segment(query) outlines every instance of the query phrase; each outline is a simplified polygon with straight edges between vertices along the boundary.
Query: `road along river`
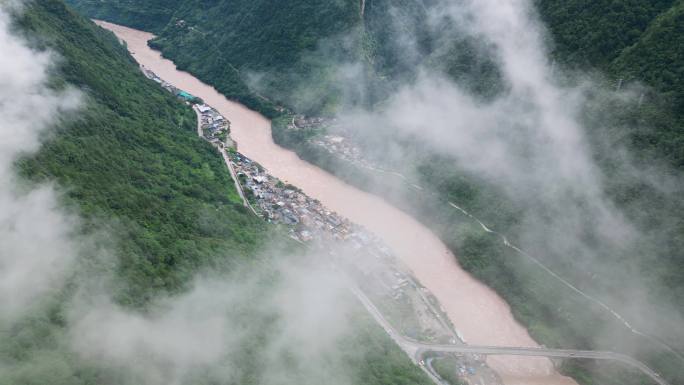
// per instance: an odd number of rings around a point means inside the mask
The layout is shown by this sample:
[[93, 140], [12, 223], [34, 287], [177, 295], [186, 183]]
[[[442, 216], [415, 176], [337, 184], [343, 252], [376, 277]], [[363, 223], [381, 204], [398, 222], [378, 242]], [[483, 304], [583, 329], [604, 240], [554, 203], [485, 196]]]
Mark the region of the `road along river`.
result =
[[[201, 98], [231, 121], [231, 136], [239, 145], [240, 152], [264, 166], [273, 175], [300, 188], [308, 195], [321, 201], [323, 205], [373, 232], [392, 248], [394, 252], [424, 286], [434, 294], [455, 326], [469, 343], [478, 345], [497, 346], [539, 347], [523, 327], [514, 320], [509, 307], [494, 291], [471, 276], [459, 266], [454, 256], [441, 241], [426, 227], [405, 213], [377, 197], [350, 186], [328, 173], [302, 160], [293, 152], [276, 145], [272, 139], [270, 121], [238, 103], [228, 100], [214, 89], [187, 73], [177, 70], [173, 62], [162, 58], [160, 54], [147, 46], [147, 41], [153, 38], [152, 34], [104, 22], [96, 22], [101, 26], [114, 32], [126, 45], [137, 61], [174, 86]], [[488, 364], [500, 374], [507, 385], [577, 385], [574, 381], [555, 372], [550, 361], [544, 358], [512, 357], [497, 356], [488, 358]]]

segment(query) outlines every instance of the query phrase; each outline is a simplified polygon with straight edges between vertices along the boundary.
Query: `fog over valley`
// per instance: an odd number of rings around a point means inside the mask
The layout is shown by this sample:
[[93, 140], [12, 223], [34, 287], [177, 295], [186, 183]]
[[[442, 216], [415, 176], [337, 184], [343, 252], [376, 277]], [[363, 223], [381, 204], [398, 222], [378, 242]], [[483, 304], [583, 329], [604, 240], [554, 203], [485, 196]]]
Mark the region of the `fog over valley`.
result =
[[626, 385], [675, 385], [684, 382], [684, 174], [684, 67], [679, 48], [684, 42], [683, 1], [614, 0], [589, 4], [576, 0], [284, 0], [275, 7], [269, 0], [139, 0], [14, 0], [0, 2], [0, 384], [119, 385], [247, 384]]

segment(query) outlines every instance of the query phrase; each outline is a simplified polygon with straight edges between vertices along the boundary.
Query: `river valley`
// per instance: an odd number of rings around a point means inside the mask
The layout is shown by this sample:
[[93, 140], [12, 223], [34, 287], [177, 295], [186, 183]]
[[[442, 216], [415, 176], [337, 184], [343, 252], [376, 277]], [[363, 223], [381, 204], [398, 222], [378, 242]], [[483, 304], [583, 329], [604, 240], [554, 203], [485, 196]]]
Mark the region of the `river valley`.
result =
[[[126, 45], [137, 61], [176, 87], [201, 98], [231, 121], [231, 137], [238, 143], [240, 152], [259, 163], [275, 176], [299, 188], [308, 195], [319, 200], [323, 205], [371, 231], [385, 242], [412, 272], [419, 281], [435, 295], [453, 323], [469, 344], [532, 347], [538, 346], [525, 329], [515, 321], [507, 304], [492, 290], [472, 277], [459, 266], [455, 257], [441, 241], [426, 227], [402, 211], [375, 196], [348, 185], [326, 172], [300, 159], [296, 154], [275, 144], [271, 136], [271, 125], [269, 120], [233, 101], [228, 100], [213, 88], [187, 73], [177, 70], [174, 63], [161, 57], [160, 53], [149, 48], [146, 42], [153, 38], [152, 34], [103, 22], [97, 23], [114, 32]], [[565, 385], [576, 384], [573, 380], [556, 374], [550, 360], [538, 358], [490, 357], [487, 361], [501, 376], [507, 385]]]

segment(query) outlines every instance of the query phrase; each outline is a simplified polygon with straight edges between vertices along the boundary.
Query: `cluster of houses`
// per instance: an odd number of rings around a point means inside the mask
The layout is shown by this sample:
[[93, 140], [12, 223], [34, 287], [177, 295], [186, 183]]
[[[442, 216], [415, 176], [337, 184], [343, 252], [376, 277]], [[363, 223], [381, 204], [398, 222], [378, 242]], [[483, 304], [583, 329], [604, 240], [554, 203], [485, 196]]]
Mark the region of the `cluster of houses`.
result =
[[214, 109], [204, 104], [199, 104], [195, 106], [201, 117], [200, 126], [202, 131], [202, 135], [211, 142], [217, 141], [221, 143], [226, 143], [229, 147], [233, 147], [230, 142], [229, 136], [230, 130], [230, 122]]
[[196, 97], [182, 90], [177, 88], [159, 77], [153, 72], [145, 67], [141, 65], [141, 69], [143, 73], [147, 78], [152, 80], [159, 84], [163, 88], [185, 101], [189, 104], [197, 100]]
[[[291, 238], [305, 243], [314, 240], [336, 240], [342, 242], [356, 252], [351, 260], [346, 258], [346, 269], [353, 276], [361, 274], [363, 282], [375, 282], [376, 295], [387, 295], [395, 301], [408, 300], [410, 293], [425, 288], [418, 288], [411, 275], [398, 264], [390, 249], [368, 231], [333, 212], [329, 211], [318, 201], [309, 197], [294, 186], [287, 185], [269, 174], [259, 165], [236, 151], [225, 151], [226, 147], [237, 148], [229, 136], [231, 123], [212, 108], [206, 105], [190, 94], [171, 85], [146, 68], [141, 67], [145, 76], [161, 85], [165, 89], [193, 106], [200, 115], [201, 134], [220, 149], [230, 168], [239, 181], [238, 188], [250, 194], [256, 208], [251, 208], [269, 222], [289, 226]], [[362, 151], [345, 137], [325, 134], [316, 137], [311, 141], [342, 159], [363, 166], [371, 164], [362, 158]], [[457, 375], [470, 381], [478, 374], [480, 381], [496, 378], [487, 369], [478, 371], [477, 366], [486, 366], [480, 357], [454, 355], [459, 361], [456, 370]], [[289, 129], [322, 129], [331, 124], [335, 123], [334, 119], [296, 117], [291, 122]], [[434, 316], [433, 312], [424, 309], [416, 312], [429, 318]], [[457, 343], [453, 338], [449, 343]]]
[[303, 115], [296, 115], [288, 125], [288, 129], [293, 130], [315, 130], [318, 134], [310, 139], [311, 143], [321, 147], [333, 155], [341, 159], [361, 167], [372, 168], [373, 166], [369, 161], [365, 159], [361, 148], [354, 144], [353, 140], [341, 135], [324, 134], [329, 127], [336, 126], [339, 128], [338, 123], [336, 118], [313, 117], [307, 117]]
[[202, 134], [204, 138], [211, 142], [222, 146], [235, 147], [234, 143], [229, 139], [230, 127], [230, 122], [213, 108], [203, 103], [198, 103], [200, 100], [187, 92], [177, 88], [160, 78], [152, 71], [141, 65], [141, 70], [146, 77], [158, 83], [162, 87], [171, 93], [184, 100], [189, 104], [193, 104], [195, 109], [199, 112], [201, 119], [200, 125]]
[[291, 227], [291, 236], [303, 242], [307, 242], [317, 238], [330, 238], [340, 240], [345, 240], [360, 236], [355, 234], [357, 230], [351, 222], [328, 210], [318, 201], [307, 196], [294, 186], [286, 185], [276, 178], [265, 172], [262, 167], [241, 154], [236, 152], [231, 154], [231, 162], [243, 188], [250, 192], [260, 214], [269, 222], [287, 225]]
[[364, 158], [361, 148], [355, 145], [352, 140], [339, 135], [331, 135], [327, 134], [314, 137], [309, 141], [313, 144], [321, 147], [333, 155], [341, 159], [356, 165], [367, 168], [373, 166], [368, 160]]
[[[237, 152], [231, 152], [230, 161], [243, 189], [249, 192], [256, 211], [269, 222], [288, 226], [291, 237], [301, 242], [306, 243], [316, 240], [334, 240], [347, 247], [348, 251], [334, 258], [338, 267], [348, 272], [351, 277], [359, 277], [360, 282], [376, 282], [375, 289], [380, 292], [380, 297], [387, 296], [399, 301], [409, 291], [418, 291], [417, 285], [412, 283], [411, 275], [397, 260], [390, 249], [378, 238], [363, 228], [327, 209], [317, 200], [310, 198], [294, 186], [287, 185], [269, 174], [258, 164]], [[434, 316], [431, 311], [423, 311], [426, 317]]]
[[[287, 185], [269, 174], [258, 164], [236, 151], [225, 151], [226, 147], [236, 148], [229, 137], [230, 122], [210, 106], [195, 102], [194, 107], [200, 116], [200, 127], [202, 136], [219, 147], [227, 157], [227, 163], [238, 180], [238, 187], [251, 198], [252, 209], [269, 222], [288, 226], [292, 238], [305, 243], [314, 240], [335, 240], [343, 242], [356, 252], [357, 257], [372, 255], [376, 257], [357, 259], [353, 264], [357, 271], [373, 281], [385, 283], [380, 287], [396, 300], [404, 295], [404, 291], [410, 283], [408, 277], [396, 264], [390, 249], [368, 231], [333, 212], [329, 211], [317, 200], [310, 198], [294, 186]], [[361, 150], [353, 146], [349, 140], [341, 136], [329, 135], [321, 135], [316, 138], [314, 143], [323, 146], [332, 153], [344, 159], [357, 162], [361, 159]], [[307, 118], [301, 117], [293, 119], [293, 124], [307, 128], [318, 127], [331, 122], [322, 118]], [[147, 77], [156, 81], [169, 91], [181, 97], [185, 92], [177, 89], [160, 79], [153, 72], [141, 67]]]
[[361, 227], [327, 209], [317, 200], [311, 198], [293, 186], [284, 184], [278, 179], [270, 175], [259, 165], [238, 152], [233, 152], [230, 156], [231, 163], [243, 188], [251, 194], [257, 210], [266, 220], [272, 223], [283, 224], [290, 227], [290, 233], [292, 237], [302, 242], [308, 242], [315, 239], [345, 241], [353, 250], [358, 250], [372, 248], [375, 255], [391, 258], [391, 251], [380, 240]]
[[312, 117], [307, 117], [303, 115], [297, 115], [292, 117], [292, 121], [289, 123], [287, 128], [292, 130], [305, 129], [320, 129], [329, 126], [337, 122], [336, 118]]

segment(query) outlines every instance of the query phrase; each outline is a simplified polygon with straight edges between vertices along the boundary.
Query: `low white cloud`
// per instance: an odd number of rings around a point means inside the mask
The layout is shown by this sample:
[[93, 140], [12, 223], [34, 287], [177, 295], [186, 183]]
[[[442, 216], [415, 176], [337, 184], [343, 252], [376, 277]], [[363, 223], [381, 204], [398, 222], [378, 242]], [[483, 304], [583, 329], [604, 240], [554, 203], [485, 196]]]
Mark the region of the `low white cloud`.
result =
[[17, 342], [22, 336], [6, 334], [11, 329], [32, 332], [35, 325], [26, 321], [28, 316], [44, 317], [47, 304], [59, 304], [62, 320], [59, 326], [41, 318], [50, 331], [35, 351], [27, 348], [25, 361], [17, 362], [0, 357], [0, 378], [46, 378], [45, 368], [59, 368], [60, 378], [77, 378], [81, 368], [95, 368], [98, 374], [115, 382], [151, 385], [195, 383], [199, 378], [215, 383], [238, 382], [247, 377], [259, 377], [268, 383], [334, 384], [351, 383], [336, 341], [350, 331], [344, 314], [351, 308], [348, 295], [336, 277], [318, 264], [301, 263], [294, 256], [276, 266], [245, 268], [231, 274], [197, 278], [189, 291], [150, 300], [145, 310], [131, 308], [117, 303], [111, 288], [115, 286], [116, 258], [110, 251], [93, 248], [97, 240], [81, 234], [78, 215], [64, 211], [54, 185], [34, 186], [17, 176], [15, 161], [38, 151], [50, 129], [64, 122], [80, 103], [80, 94], [72, 89], [56, 90], [48, 86], [56, 56], [50, 52], [33, 50], [24, 39], [12, 33], [10, 12], [20, 11], [2, 7], [0, 14], [0, 340]]
[[[682, 320], [682, 315], [670, 305], [657, 302], [652, 293], [665, 291], [652, 277], [644, 277], [639, 266], [622, 266], [616, 261], [628, 259], [654, 231], [653, 226], [660, 226], [664, 235], [672, 222], [642, 224], [613, 201], [615, 184], [647, 186], [673, 200], [684, 190], [681, 173], [635, 160], [617, 138], [606, 138], [607, 134], [590, 132], [586, 122], [589, 114], [603, 109], [602, 115], [590, 117], [594, 126], [624, 124], [604, 131], [625, 136], [632, 129], [618, 119], [605, 119], [619, 114], [609, 106], [636, 106], [643, 89], [622, 89], [619, 93], [607, 88], [600, 75], [567, 71], [552, 64], [548, 51], [549, 37], [530, 0], [439, 0], [430, 4], [428, 22], [434, 44], [433, 50], [441, 55], [473, 55], [474, 51], [462, 52], [454, 49], [454, 42], [466, 40], [478, 46], [478, 55], [485, 54], [498, 71], [502, 85], [492, 97], [474, 95], [472, 87], [454, 80], [433, 62], [418, 66], [415, 77], [399, 87], [382, 105], [342, 111], [337, 118], [359, 143], [374, 143], [364, 147], [368, 159], [385, 159], [385, 168], [395, 168], [417, 180], [422, 178], [415, 167], [421, 156], [432, 153], [454, 162], [442, 165], [500, 192], [512, 203], [517, 216], [518, 245], [556, 270], [564, 266], [563, 275], [610, 305], [643, 331], [681, 336], [681, 330], [672, 329], [670, 320]], [[598, 157], [611, 161], [614, 174], [609, 175], [597, 161]], [[410, 48], [415, 37], [398, 35], [394, 38]], [[596, 155], [596, 148], [602, 148], [609, 153]], [[406, 150], [406, 143], [411, 143], [415, 146]]]
[[[114, 304], [104, 295], [97, 297], [84, 293], [72, 304], [69, 317], [69, 338], [71, 349], [79, 354], [82, 360], [98, 367], [115, 369], [132, 376], [133, 381], [150, 385], [189, 383], [201, 377], [215, 378], [221, 382], [237, 381], [245, 375], [259, 376], [262, 382], [271, 384], [302, 383], [321, 383], [348, 384], [349, 376], [341, 359], [339, 339], [351, 330], [345, 320], [345, 314], [351, 307], [350, 298], [335, 275], [319, 267], [318, 261], [295, 266], [283, 263], [266, 273], [253, 268], [220, 277], [197, 279], [191, 290], [181, 295], [153, 301], [149, 311], [136, 311]], [[258, 371], [244, 367], [245, 357], [250, 357]]]
[[57, 195], [52, 187], [46, 186], [30, 189], [20, 185], [16, 177], [15, 162], [18, 157], [37, 150], [41, 143], [41, 138], [61, 117], [62, 113], [74, 110], [79, 104], [79, 95], [72, 90], [54, 91], [47, 86], [49, 69], [55, 58], [48, 52], [39, 52], [28, 47], [27, 43], [10, 31], [10, 5], [6, 4], [0, 10], [0, 271], [0, 321], [11, 321], [21, 315], [45, 294], [58, 290], [67, 271], [76, 254], [76, 248], [70, 237], [75, 225], [74, 218], [64, 213], [59, 207]]

